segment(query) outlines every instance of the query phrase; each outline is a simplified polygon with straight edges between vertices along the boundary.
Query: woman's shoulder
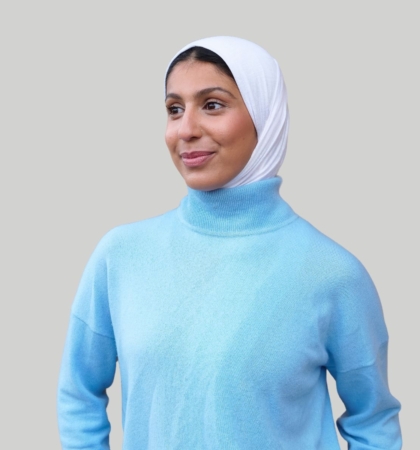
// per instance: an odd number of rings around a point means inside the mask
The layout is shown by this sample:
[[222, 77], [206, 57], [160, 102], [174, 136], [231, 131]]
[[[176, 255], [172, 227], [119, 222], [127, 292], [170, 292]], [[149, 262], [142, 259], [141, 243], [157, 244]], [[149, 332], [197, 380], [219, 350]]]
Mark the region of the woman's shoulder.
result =
[[134, 222], [119, 225], [109, 230], [100, 240], [95, 251], [107, 254], [118, 252], [125, 248], [133, 248], [133, 246], [144, 245], [150, 244], [153, 240], [159, 240], [169, 227], [174, 218], [175, 210], [171, 210], [163, 214], [153, 217]]
[[295, 223], [299, 241], [305, 256], [306, 261], [314, 267], [318, 273], [322, 272], [326, 275], [331, 275], [335, 278], [339, 277], [352, 278], [366, 277], [367, 272], [364, 266], [357, 256], [336, 241], [319, 230], [303, 218], [299, 218]]

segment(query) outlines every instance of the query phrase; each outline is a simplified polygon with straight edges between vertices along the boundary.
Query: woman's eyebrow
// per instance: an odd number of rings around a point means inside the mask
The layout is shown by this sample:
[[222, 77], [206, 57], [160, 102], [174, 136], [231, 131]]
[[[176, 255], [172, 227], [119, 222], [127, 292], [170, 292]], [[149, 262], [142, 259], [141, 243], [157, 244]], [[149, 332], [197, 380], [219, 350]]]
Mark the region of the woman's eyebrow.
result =
[[194, 94], [194, 97], [199, 97], [210, 94], [211, 93], [214, 91], [220, 91], [225, 93], [235, 99], [236, 97], [229, 91], [221, 87], [210, 87], [201, 90]]
[[[194, 94], [194, 98], [199, 98], [203, 96], [207, 95], [215, 91], [219, 91], [223, 92], [227, 94], [234, 99], [236, 99], [236, 97], [229, 91], [221, 87], [211, 87], [203, 89], [198, 91]], [[168, 93], [165, 100], [169, 98], [172, 98], [177, 100], [181, 100], [182, 98], [181, 96], [175, 93]]]

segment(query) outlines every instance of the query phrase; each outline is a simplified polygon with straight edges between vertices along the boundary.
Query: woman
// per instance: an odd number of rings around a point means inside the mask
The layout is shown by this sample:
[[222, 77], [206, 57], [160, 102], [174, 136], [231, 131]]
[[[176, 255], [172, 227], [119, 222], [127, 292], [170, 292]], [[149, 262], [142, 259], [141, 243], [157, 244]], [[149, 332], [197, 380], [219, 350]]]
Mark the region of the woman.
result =
[[273, 449], [302, 450], [339, 449], [326, 383], [326, 370], [331, 371], [347, 411], [338, 421], [338, 428], [353, 450], [383, 449], [394, 450], [401, 448], [398, 414], [401, 405], [389, 392], [386, 374], [387, 334], [377, 293], [369, 276], [358, 260], [294, 213], [278, 194], [281, 179], [276, 176], [286, 149], [288, 122], [286, 91], [278, 64], [267, 52], [251, 42], [231, 37], [218, 37], [199, 40], [185, 47], [172, 61], [166, 73], [166, 106], [168, 113], [166, 142], [175, 165], [188, 185], [188, 194], [177, 209], [155, 218], [113, 229], [102, 239], [87, 265], [73, 307], [59, 385], [59, 420], [63, 449], [108, 449], [109, 424], [106, 414], [106, 389], [112, 384], [117, 358], [122, 378], [124, 450]]

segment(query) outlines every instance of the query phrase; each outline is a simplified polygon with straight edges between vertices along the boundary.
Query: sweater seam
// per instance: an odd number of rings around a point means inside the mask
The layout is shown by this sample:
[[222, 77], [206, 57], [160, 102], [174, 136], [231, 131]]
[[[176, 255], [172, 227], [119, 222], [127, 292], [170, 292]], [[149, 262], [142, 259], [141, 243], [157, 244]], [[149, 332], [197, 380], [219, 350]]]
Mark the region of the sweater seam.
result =
[[93, 333], [102, 337], [104, 337], [111, 340], [115, 342], [115, 338], [113, 337], [108, 336], [102, 333], [96, 331], [92, 329], [92, 327], [84, 320], [79, 317], [74, 313], [72, 313], [72, 316], [81, 322]]
[[[357, 370], [368, 368], [374, 366], [376, 363], [377, 357], [375, 357], [373, 361], [367, 364], [363, 365], [353, 368], [345, 370], [337, 370], [335, 365], [326, 365], [326, 367], [329, 371], [333, 370], [338, 374], [344, 374]], [[380, 349], [388, 344], [388, 340], [386, 340], [379, 345], [378, 348], [377, 354], [378, 354]]]
[[234, 237], [232, 236], [242, 237], [265, 234], [276, 231], [289, 225], [301, 217], [295, 214], [290, 218], [277, 226], [259, 231], [249, 232], [213, 232], [205, 230], [199, 227], [193, 226], [183, 219], [178, 211], [177, 217], [180, 222], [185, 226], [191, 230], [199, 234], [206, 235], [222, 237]]

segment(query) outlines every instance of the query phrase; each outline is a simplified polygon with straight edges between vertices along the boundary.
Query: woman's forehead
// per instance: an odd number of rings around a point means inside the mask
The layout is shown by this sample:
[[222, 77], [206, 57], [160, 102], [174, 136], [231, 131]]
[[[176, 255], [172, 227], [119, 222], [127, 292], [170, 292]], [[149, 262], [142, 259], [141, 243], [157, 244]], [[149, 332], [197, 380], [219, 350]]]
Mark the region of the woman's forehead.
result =
[[239, 93], [238, 87], [233, 79], [225, 74], [212, 63], [191, 60], [179, 62], [168, 77], [167, 84], [167, 95], [178, 90], [187, 91], [198, 91], [212, 87], [219, 87], [224, 88], [233, 93]]

